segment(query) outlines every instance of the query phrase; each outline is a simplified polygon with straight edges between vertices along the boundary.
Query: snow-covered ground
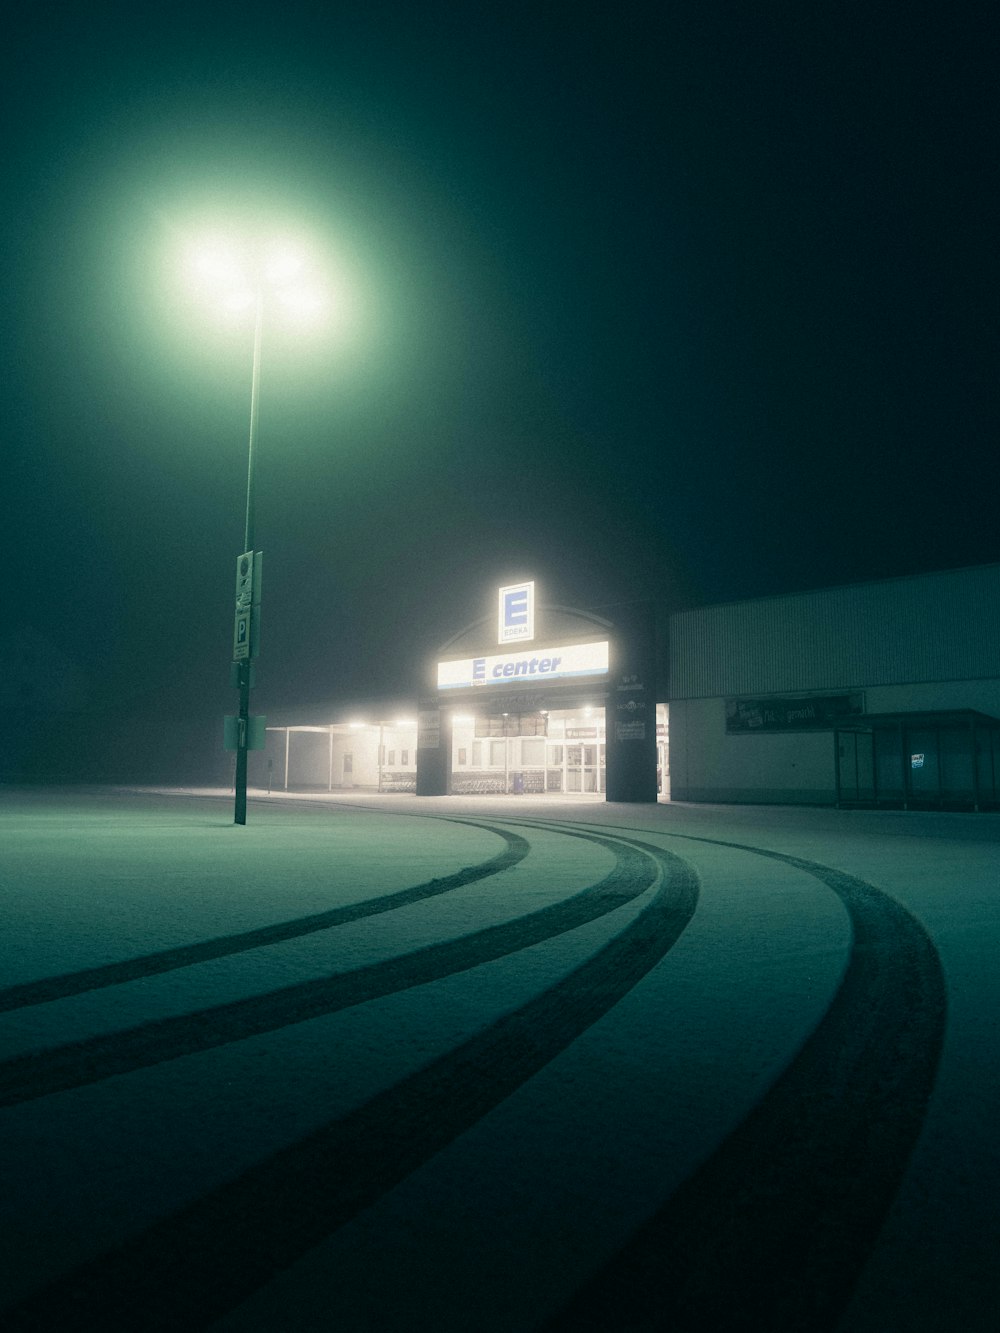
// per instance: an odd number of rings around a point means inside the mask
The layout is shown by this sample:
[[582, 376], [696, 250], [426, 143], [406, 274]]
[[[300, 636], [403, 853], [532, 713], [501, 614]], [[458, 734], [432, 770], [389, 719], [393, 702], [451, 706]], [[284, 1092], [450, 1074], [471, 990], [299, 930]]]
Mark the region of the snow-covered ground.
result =
[[7, 790], [0, 793], [0, 1181], [0, 1300], [11, 1328], [454, 1330], [573, 1328], [992, 1330], [1000, 1325], [998, 954], [1000, 915], [1000, 816], [617, 804], [591, 799], [253, 795], [246, 827], [235, 827], [225, 791]]

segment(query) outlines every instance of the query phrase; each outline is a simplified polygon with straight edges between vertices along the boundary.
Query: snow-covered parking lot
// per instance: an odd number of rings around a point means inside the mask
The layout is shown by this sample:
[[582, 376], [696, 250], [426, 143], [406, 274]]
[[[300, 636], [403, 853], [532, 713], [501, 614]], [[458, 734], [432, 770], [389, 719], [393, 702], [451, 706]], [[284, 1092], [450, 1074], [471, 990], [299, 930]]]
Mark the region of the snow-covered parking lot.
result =
[[296, 1330], [759, 1329], [877, 1333], [1000, 1327], [1000, 1062], [997, 1051], [1000, 816], [668, 805], [623, 807], [585, 799], [254, 796], [241, 829], [228, 792], [5, 789], [0, 807], [0, 1126], [2, 1312], [7, 1328]]

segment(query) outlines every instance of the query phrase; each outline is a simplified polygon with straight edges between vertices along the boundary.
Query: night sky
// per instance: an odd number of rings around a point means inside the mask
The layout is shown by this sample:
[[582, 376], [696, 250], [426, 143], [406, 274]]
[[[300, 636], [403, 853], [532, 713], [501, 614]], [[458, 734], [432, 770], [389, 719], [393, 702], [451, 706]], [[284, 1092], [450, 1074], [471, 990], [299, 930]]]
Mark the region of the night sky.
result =
[[663, 615], [686, 606], [1000, 560], [996, 498], [999, 202], [996, 23], [987, 4], [534, 5], [97, 5], [26, 10], [6, 49], [3, 244], [4, 713], [8, 740], [0, 776], [179, 772], [203, 751], [221, 766], [221, 714], [236, 707], [228, 681], [235, 557], [242, 547], [252, 330], [209, 311], [186, 282], [179, 255], [206, 221], [245, 235], [302, 232], [325, 275], [337, 316], [311, 334], [264, 328], [256, 544], [265, 550], [262, 652], [253, 708], [413, 695], [422, 663], [458, 628], [488, 611], [499, 582], [535, 575], [544, 600], [589, 607], [649, 596]]

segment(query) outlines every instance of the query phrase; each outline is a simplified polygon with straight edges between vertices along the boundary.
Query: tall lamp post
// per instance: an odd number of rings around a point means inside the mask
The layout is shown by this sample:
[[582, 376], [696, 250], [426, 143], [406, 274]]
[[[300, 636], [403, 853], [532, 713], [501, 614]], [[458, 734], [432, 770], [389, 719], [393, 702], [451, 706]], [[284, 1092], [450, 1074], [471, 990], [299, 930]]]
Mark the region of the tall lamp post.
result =
[[298, 255], [274, 246], [256, 247], [249, 253], [237, 254], [226, 244], [202, 248], [194, 257], [198, 277], [216, 302], [234, 312], [254, 308], [254, 324], [250, 419], [243, 554], [238, 558], [233, 663], [239, 697], [234, 739], [236, 755], [234, 824], [246, 824], [248, 753], [253, 739], [250, 696], [258, 633], [261, 558], [255, 547], [255, 472], [258, 427], [261, 350], [265, 305], [279, 305], [298, 314], [314, 313], [322, 303], [300, 282], [301, 262]]
[[[238, 678], [239, 700], [238, 706], [234, 824], [246, 825], [248, 760], [250, 736], [250, 701], [252, 658], [255, 637], [250, 627], [254, 613], [252, 601], [259, 598], [259, 588], [251, 593], [250, 621], [248, 625], [248, 654], [238, 661]], [[243, 550], [253, 563], [255, 548], [255, 463], [259, 408], [259, 392], [263, 311], [263, 289], [259, 284], [255, 296], [255, 320], [253, 348], [245, 521]]]

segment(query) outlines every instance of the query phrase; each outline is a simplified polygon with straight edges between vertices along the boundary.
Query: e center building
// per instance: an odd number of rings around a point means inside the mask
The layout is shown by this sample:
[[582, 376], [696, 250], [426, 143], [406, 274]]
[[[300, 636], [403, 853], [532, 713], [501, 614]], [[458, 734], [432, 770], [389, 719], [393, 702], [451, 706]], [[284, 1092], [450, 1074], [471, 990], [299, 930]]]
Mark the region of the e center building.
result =
[[298, 710], [294, 720], [267, 727], [267, 756], [255, 764], [255, 781], [258, 786], [415, 793], [422, 796], [563, 794], [625, 802], [655, 802], [668, 783], [667, 709], [655, 701], [655, 657], [651, 606], [641, 603], [605, 608], [604, 613], [541, 604], [532, 580], [498, 588], [486, 614], [451, 637], [425, 667], [418, 704], [380, 705], [376, 715], [329, 722], [327, 709]]
[[669, 661], [659, 663], [664, 688], [658, 703], [651, 608], [642, 602], [591, 611], [538, 604], [532, 581], [499, 588], [484, 616], [452, 637], [427, 665], [418, 702], [360, 721], [327, 722], [327, 712], [267, 731], [274, 784], [367, 790], [415, 792], [422, 795], [562, 793], [623, 802], [672, 801], [967, 810], [1000, 810], [1000, 565], [989, 565], [696, 608], [669, 616]]
[[499, 588], [495, 610], [462, 630], [442, 647], [432, 667], [418, 718], [416, 789], [418, 795], [493, 793], [593, 793], [612, 801], [655, 802], [658, 797], [658, 760], [665, 760], [665, 737], [658, 752], [653, 639], [650, 612], [640, 607], [614, 608], [613, 619], [592, 612], [538, 604], [533, 580]]

